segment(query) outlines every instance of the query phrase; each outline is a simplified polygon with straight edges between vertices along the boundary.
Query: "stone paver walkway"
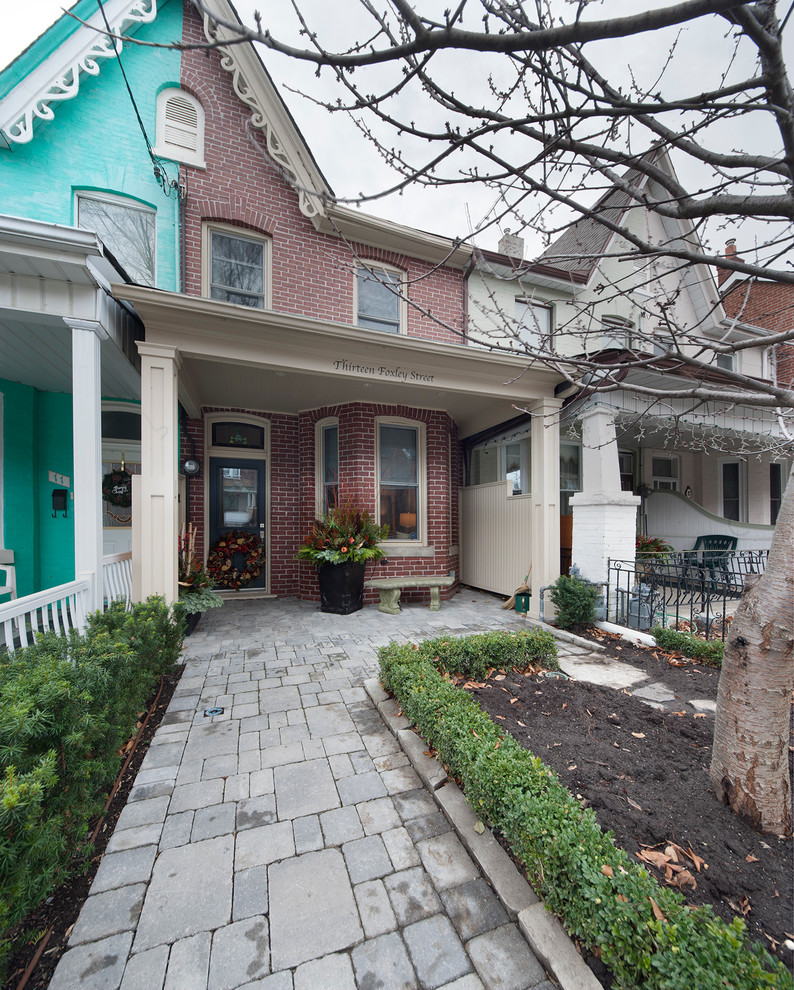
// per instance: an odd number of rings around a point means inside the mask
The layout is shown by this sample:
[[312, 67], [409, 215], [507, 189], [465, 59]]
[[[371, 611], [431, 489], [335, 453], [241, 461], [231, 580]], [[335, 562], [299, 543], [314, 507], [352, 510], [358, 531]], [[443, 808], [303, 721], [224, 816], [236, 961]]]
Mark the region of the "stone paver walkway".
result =
[[321, 614], [315, 605], [293, 601], [240, 601], [208, 613], [187, 643], [185, 672], [140, 771], [49, 990], [324, 990], [414, 988], [552, 990], [552, 983], [403, 754], [361, 684], [377, 672], [376, 649], [390, 640], [416, 640], [441, 633], [462, 634], [496, 627], [523, 628], [525, 620], [489, 596], [464, 590], [438, 612], [410, 605], [398, 616], [383, 615], [373, 606], [347, 617]]

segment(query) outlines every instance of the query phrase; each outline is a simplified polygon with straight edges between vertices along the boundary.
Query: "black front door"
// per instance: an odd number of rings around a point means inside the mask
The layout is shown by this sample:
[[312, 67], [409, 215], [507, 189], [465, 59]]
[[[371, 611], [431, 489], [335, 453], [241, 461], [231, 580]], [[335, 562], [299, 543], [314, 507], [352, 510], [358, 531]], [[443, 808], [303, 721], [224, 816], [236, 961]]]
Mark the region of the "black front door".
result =
[[[210, 509], [209, 542], [211, 548], [220, 538], [233, 531], [258, 535], [266, 547], [265, 488], [265, 464], [264, 460], [210, 458]], [[266, 588], [266, 578], [267, 568], [265, 563], [259, 575], [243, 588]], [[245, 561], [235, 561], [234, 566], [241, 567]]]

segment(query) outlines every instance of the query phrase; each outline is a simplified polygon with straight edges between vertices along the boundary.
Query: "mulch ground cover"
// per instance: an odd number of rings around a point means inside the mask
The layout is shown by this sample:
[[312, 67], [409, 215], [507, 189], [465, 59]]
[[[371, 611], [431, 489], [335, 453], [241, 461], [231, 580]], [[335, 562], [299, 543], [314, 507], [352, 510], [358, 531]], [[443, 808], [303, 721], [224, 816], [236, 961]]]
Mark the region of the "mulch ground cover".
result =
[[611, 636], [594, 632], [612, 657], [645, 670], [654, 681], [663, 681], [676, 693], [676, 701], [657, 711], [623, 691], [540, 675], [495, 672], [480, 686], [467, 686], [493, 720], [557, 772], [562, 783], [595, 813], [601, 827], [614, 833], [615, 842], [661, 882], [676, 886], [691, 904], [709, 903], [726, 922], [741, 915], [754, 938], [790, 966], [793, 954], [783, 943], [792, 937], [793, 841], [757, 834], [716, 799], [708, 777], [714, 716], [694, 715], [683, 708], [690, 699], [716, 699], [719, 671], [670, 653], [634, 646]]
[[[117, 820], [126, 803], [137, 773], [156, 730], [165, 714], [184, 667], [179, 665], [174, 671], [165, 677], [155, 706], [156, 689], [146, 708], [150, 714], [133, 754], [110, 804], [102, 819], [92, 823], [91, 830], [99, 826], [90, 862], [77, 870], [71, 878], [52, 892], [45, 902], [20, 925], [20, 938], [21, 946], [10, 962], [3, 990], [15, 990], [21, 986], [27, 970], [34, 958], [43, 939], [48, 938], [44, 950], [24, 984], [25, 990], [46, 990], [59, 960], [66, 950], [68, 938], [77, 919]], [[120, 763], [119, 770], [128, 754], [125, 750]], [[131, 748], [132, 738], [127, 745]], [[143, 722], [143, 712], [139, 724]]]

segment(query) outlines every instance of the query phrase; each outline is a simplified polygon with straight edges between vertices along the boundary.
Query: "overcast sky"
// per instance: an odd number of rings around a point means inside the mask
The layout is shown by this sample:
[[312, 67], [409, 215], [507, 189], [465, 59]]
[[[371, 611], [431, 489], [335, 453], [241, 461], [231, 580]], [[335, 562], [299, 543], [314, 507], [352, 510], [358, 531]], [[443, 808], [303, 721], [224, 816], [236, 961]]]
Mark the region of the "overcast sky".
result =
[[[341, 113], [334, 114], [283, 88], [287, 86], [322, 97], [327, 91], [327, 75], [318, 81], [312, 67], [262, 50], [262, 56], [328, 181], [338, 196], [353, 196], [386, 188], [394, 182], [394, 176], [355, 125]], [[413, 188], [400, 195], [365, 204], [366, 211], [406, 224], [450, 236], [467, 236], [494, 208], [497, 193], [484, 187], [470, 185], [440, 190]], [[13, 59], [60, 15], [65, 0], [34, 0], [24, 3], [6, 1], [0, 43], [0, 68]], [[693, 71], [698, 75], [696, 85], [706, 87], [714, 78], [717, 67], [723, 65], [728, 38], [720, 20], [712, 18], [685, 32], [680, 40], [680, 63], [686, 67], [686, 76], [681, 79], [682, 87], [691, 87]], [[662, 37], [657, 34], [641, 35], [623, 42], [601, 43], [609, 65], [625, 72], [630, 61], [635, 72], [655, 73], [662, 64], [673, 34]], [[328, 46], [343, 48], [350, 43], [357, 0], [301, 0], [301, 5]], [[276, 36], [297, 42], [295, 17], [287, 0], [234, 0], [243, 21], [252, 25], [254, 8], [262, 11], [264, 23]], [[485, 85], [485, 76], [491, 69], [468, 54], [445, 55], [442, 67], [461, 88]], [[664, 5], [663, 0], [607, 0], [588, 9], [589, 17], [611, 16]], [[494, 228], [476, 238], [481, 247], [495, 248], [500, 231]], [[394, 78], [394, 68], [373, 70], [372, 88], [382, 81]], [[732, 230], [715, 231], [715, 248], [720, 247]], [[529, 257], [543, 249], [538, 239], [534, 245], [528, 237], [527, 252]], [[422, 0], [423, 10], [429, 5], [443, 10], [446, 0]], [[424, 111], [412, 103], [407, 111], [409, 118]], [[481, 25], [472, 23], [465, 26], [476, 28]]]

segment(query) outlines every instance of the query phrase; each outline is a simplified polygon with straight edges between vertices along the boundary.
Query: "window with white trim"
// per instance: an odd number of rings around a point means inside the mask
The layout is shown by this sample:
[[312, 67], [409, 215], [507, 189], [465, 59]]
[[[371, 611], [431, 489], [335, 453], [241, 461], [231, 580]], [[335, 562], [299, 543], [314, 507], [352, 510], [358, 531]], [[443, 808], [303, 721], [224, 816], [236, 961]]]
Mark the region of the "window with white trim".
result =
[[735, 371], [736, 355], [732, 354], [717, 354], [716, 359], [716, 367], [723, 370]]
[[549, 348], [552, 327], [552, 311], [550, 306], [525, 298], [516, 298], [515, 305], [516, 331], [519, 340], [531, 348]]
[[199, 167], [204, 167], [204, 110], [198, 100], [188, 92], [176, 87], [169, 87], [158, 93], [156, 115], [156, 142], [155, 153], [161, 157]]
[[388, 540], [407, 541], [421, 541], [424, 529], [424, 430], [422, 425], [397, 422], [379, 421], [377, 425], [377, 470], [379, 522], [389, 526]]
[[680, 474], [679, 461], [677, 457], [652, 457], [652, 483], [653, 489], [658, 490], [678, 491]]
[[76, 210], [77, 226], [96, 233], [116, 260], [135, 283], [148, 286], [156, 285], [156, 235], [155, 210], [127, 197], [89, 192], [78, 192], [76, 196]]
[[471, 486], [506, 480], [511, 481], [511, 495], [529, 494], [531, 490], [530, 472], [531, 456], [531, 440], [527, 430], [527, 436], [495, 437], [471, 448], [470, 479]]
[[770, 525], [776, 524], [785, 488], [784, 464], [779, 461], [774, 461], [769, 464], [770, 470]]
[[737, 459], [726, 459], [721, 461], [720, 468], [720, 493], [721, 513], [724, 518], [736, 521], [743, 521], [745, 516], [745, 462]]
[[316, 423], [316, 460], [317, 504], [320, 511], [325, 512], [338, 504], [339, 468], [339, 433], [338, 420], [329, 418]]
[[602, 338], [602, 348], [607, 349], [611, 348], [624, 349], [630, 349], [632, 345], [631, 333], [633, 326], [630, 321], [619, 317], [605, 316], [601, 318]]
[[572, 511], [570, 503], [571, 496], [582, 489], [581, 444], [561, 442], [559, 446], [560, 500], [560, 514], [565, 515], [570, 515]]
[[405, 317], [402, 297], [403, 287], [403, 278], [401, 272], [374, 265], [362, 265], [357, 268], [356, 279], [356, 322], [358, 326], [395, 334], [400, 333], [403, 329]]
[[270, 244], [267, 238], [241, 231], [237, 228], [206, 223], [204, 230], [205, 292], [210, 298], [254, 308], [268, 308], [270, 299]]

